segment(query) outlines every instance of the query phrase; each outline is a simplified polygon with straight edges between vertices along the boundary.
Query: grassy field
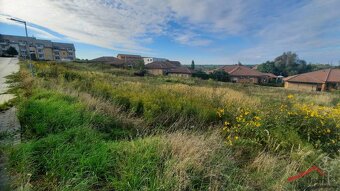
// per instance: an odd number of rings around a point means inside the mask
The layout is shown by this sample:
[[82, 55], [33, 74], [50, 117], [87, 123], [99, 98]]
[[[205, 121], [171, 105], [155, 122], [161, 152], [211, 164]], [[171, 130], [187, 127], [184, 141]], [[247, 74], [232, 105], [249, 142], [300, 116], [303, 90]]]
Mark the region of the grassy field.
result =
[[[18, 98], [14, 102], [19, 111], [18, 115], [22, 126], [22, 144], [1, 148], [9, 157], [9, 170], [15, 179], [12, 183], [13, 188], [40, 190], [302, 190], [309, 186], [317, 184], [336, 185], [340, 182], [339, 138], [340, 118], [340, 94], [333, 93], [288, 91], [282, 88], [216, 82], [209, 80], [205, 81], [193, 78], [188, 79], [168, 77], [133, 77], [133, 71], [114, 68], [102, 64], [35, 62], [35, 77], [30, 76], [26, 65], [22, 62], [20, 72], [9, 77], [14, 84], [11, 91], [17, 94]], [[288, 182], [287, 178], [307, 169], [315, 164], [326, 171], [326, 176], [320, 177], [315, 173], [293, 182]]]

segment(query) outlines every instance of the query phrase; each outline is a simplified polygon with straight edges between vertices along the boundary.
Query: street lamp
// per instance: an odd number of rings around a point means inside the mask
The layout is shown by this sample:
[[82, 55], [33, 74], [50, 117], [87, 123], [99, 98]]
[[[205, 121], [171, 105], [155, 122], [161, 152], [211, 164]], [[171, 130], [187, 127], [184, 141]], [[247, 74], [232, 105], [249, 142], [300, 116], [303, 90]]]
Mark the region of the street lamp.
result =
[[30, 50], [28, 44], [29, 42], [27, 28], [26, 21], [19, 20], [14, 18], [7, 18], [10, 20], [24, 24], [25, 28], [26, 38], [26, 55], [25, 57], [27, 61], [27, 54], [29, 54], [29, 60], [30, 58], [29, 65], [30, 69], [32, 74], [32, 76], [34, 76], [32, 63], [31, 62], [32, 58], [31, 57]]

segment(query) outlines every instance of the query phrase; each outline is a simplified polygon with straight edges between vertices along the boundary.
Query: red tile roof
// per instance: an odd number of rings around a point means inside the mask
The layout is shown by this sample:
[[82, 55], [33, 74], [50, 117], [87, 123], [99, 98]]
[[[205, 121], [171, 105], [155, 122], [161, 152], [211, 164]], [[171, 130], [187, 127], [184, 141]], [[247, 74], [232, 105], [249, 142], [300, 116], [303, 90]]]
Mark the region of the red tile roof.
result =
[[107, 56], [102, 56], [104, 57], [100, 57], [95, 59], [93, 59], [89, 61], [96, 62], [100, 62], [110, 64], [124, 64], [122, 63], [124, 62], [119, 59], [115, 57]]
[[146, 65], [145, 66], [146, 69], [170, 69], [178, 67], [176, 64], [169, 61], [156, 61], [151, 63], [150, 63]]
[[177, 67], [172, 69], [167, 73], [171, 73], [184, 74], [191, 74], [193, 73], [188, 67], [180, 66], [181, 67]]
[[220, 70], [224, 70], [226, 72], [231, 76], [254, 76], [258, 77], [267, 76], [271, 76], [267, 73], [263, 73], [256, 70], [254, 70], [248, 67], [241, 65], [228, 65], [221, 67]]
[[271, 73], [263, 73], [266, 75], [271, 78], [276, 78], [279, 77]]
[[312, 83], [316, 83], [335, 82], [340, 82], [340, 69], [325, 69], [321, 70], [312, 72], [295, 75], [294, 76], [290, 76], [284, 79], [284, 81], [291, 82], [295, 82]]

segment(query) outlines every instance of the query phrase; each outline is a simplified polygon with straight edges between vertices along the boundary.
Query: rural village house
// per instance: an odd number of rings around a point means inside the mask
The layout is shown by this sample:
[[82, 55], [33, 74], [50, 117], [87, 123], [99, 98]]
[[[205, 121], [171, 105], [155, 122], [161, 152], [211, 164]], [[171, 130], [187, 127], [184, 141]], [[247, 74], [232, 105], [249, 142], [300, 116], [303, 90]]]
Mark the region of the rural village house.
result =
[[320, 91], [333, 90], [339, 90], [340, 88], [340, 69], [324, 69], [322, 70], [300, 74], [292, 76], [290, 76], [284, 79], [285, 83], [285, 88], [300, 90]]
[[119, 59], [125, 61], [123, 62], [136, 61], [143, 61], [143, 59], [140, 55], [136, 55], [122, 54], [118, 54], [117, 57]]
[[102, 57], [101, 57], [91, 60], [91, 62], [95, 62], [109, 64], [113, 66], [115, 66], [119, 67], [123, 66], [124, 63], [125, 62], [115, 57], [111, 56], [104, 56]]
[[138, 55], [119, 54], [116, 56], [118, 57], [108, 56], [101, 57], [91, 60], [91, 62], [98, 62], [113, 65], [111, 66], [124, 67], [139, 67], [141, 64], [142, 66], [144, 62], [142, 57]]
[[181, 67], [177, 67], [169, 70], [171, 71], [168, 72], [169, 77], [170, 76], [183, 77], [187, 77], [187, 78], [192, 76], [193, 72], [192, 70], [187, 67], [183, 66], [179, 66]]
[[155, 61], [157, 62], [153, 62], [146, 65], [145, 68], [149, 74], [156, 75], [165, 75], [178, 76], [187, 77], [191, 76], [192, 72], [190, 70], [183, 66], [181, 66], [180, 62], [176, 61]]
[[240, 64], [234, 65], [227, 65], [220, 68], [217, 70], [222, 70], [229, 74], [231, 82], [240, 83], [267, 83], [271, 78], [274, 79], [277, 77], [273, 74], [269, 73], [263, 73], [245, 66], [239, 63]]

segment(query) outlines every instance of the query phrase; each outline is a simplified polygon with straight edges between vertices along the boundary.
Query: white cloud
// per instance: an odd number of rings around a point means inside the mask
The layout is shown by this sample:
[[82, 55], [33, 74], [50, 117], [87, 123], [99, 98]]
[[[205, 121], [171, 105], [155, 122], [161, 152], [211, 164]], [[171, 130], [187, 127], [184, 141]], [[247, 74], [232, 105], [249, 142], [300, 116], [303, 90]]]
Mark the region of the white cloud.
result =
[[[55, 40], [59, 40], [60, 38], [50, 33], [35, 27], [31, 26], [27, 26], [28, 31], [34, 31], [36, 35], [36, 37], [43, 39]], [[22, 27], [24, 32], [24, 25], [20, 23], [9, 20], [9, 16], [3, 15], [0, 14], [0, 23], [8, 24], [13, 25], [15, 25], [19, 27]]]
[[200, 35], [197, 34], [189, 31], [190, 32], [181, 32], [183, 33], [178, 32], [173, 34], [173, 37], [175, 41], [181, 44], [192, 46], [206, 46], [212, 43], [212, 41], [207, 39], [201, 38]]
[[159, 8], [160, 3], [155, 0], [149, 0], [141, 2], [133, 0], [129, 1], [100, 1], [90, 0], [74, 1], [63, 0], [59, 1], [53, 0], [37, 0], [33, 1], [23, 0], [16, 0], [14, 4], [12, 0], [0, 0], [1, 12], [27, 21], [49, 29], [66, 36], [73, 40], [108, 48], [120, 50], [147, 50], [138, 43], [139, 39], [147, 38], [146, 35], [150, 33], [155, 34], [161, 33], [164, 26], [166, 24], [167, 14], [166, 8]]
[[336, 0], [332, 0], [324, 1], [314, 0], [296, 9], [291, 10], [285, 14], [282, 14], [278, 17], [272, 19], [263, 27], [254, 33], [254, 37], [259, 41], [253, 45], [253, 46], [240, 52], [232, 57], [245, 60], [254, 63], [273, 59], [285, 51], [296, 51], [302, 58], [313, 61], [326, 62], [330, 60], [340, 60], [338, 52], [340, 51], [340, 13], [338, 9], [340, 2]]
[[[227, 30], [231, 32], [237, 32], [242, 28], [238, 21], [239, 15], [241, 12], [241, 3], [238, 1], [229, 2], [227, 8], [222, 10], [220, 4], [226, 4], [223, 0], [220, 0], [213, 3], [206, 1], [198, 1], [190, 0], [186, 1], [172, 0], [163, 1], [153, 0], [114, 0], [110, 1], [106, 0], [97, 1], [93, 0], [62, 0], [58, 1], [54, 0], [16, 0], [14, 4], [12, 0], [0, 0], [1, 12], [16, 17], [52, 30], [74, 40], [113, 49], [118, 49], [145, 50], [141, 44], [146, 41], [150, 41], [149, 35], [159, 35], [166, 34], [167, 27], [167, 23], [170, 19], [187, 20], [187, 24], [193, 27], [204, 27], [212, 31], [217, 30]], [[190, 39], [193, 41], [192, 45], [204, 45], [209, 44], [209, 40], [201, 39]]]
[[[254, 63], [271, 59], [285, 51], [291, 50], [300, 53], [308, 58], [315, 58], [315, 50], [320, 49], [320, 57], [339, 58], [334, 50], [327, 52], [326, 48], [339, 47], [340, 31], [340, 13], [337, 9], [340, 5], [340, 0], [330, 0], [324, 1], [318, 0], [297, 2], [295, 1], [249, 0], [162, 0], [71, 0], [15, 0], [0, 0], [0, 13], [19, 18], [58, 33], [72, 40], [115, 50], [134, 52], [148, 52], [153, 51], [146, 48], [148, 44], [153, 43], [157, 36], [163, 35], [171, 38], [178, 43], [193, 46], [202, 46], [210, 49], [214, 48], [218, 49], [225, 46], [216, 44], [227, 37], [240, 37], [249, 43], [242, 47], [240, 51], [232, 50], [221, 56], [221, 58], [230, 57], [224, 60], [237, 60]], [[42, 30], [31, 28], [42, 36], [54, 38]]]

